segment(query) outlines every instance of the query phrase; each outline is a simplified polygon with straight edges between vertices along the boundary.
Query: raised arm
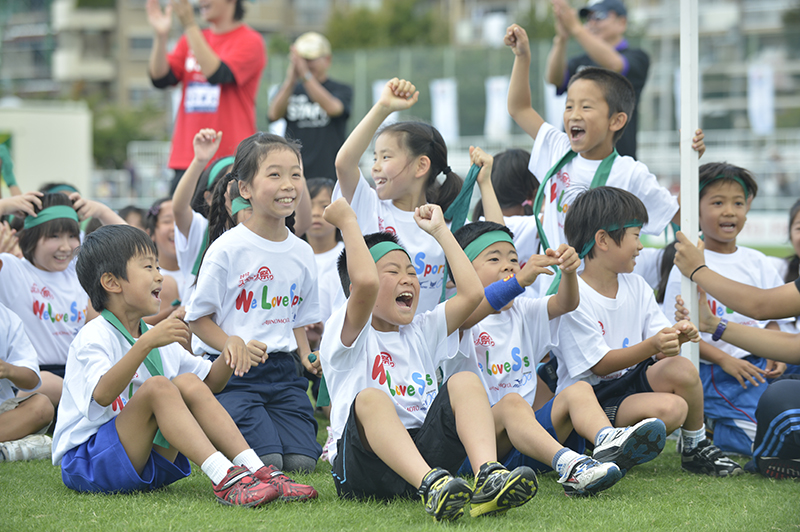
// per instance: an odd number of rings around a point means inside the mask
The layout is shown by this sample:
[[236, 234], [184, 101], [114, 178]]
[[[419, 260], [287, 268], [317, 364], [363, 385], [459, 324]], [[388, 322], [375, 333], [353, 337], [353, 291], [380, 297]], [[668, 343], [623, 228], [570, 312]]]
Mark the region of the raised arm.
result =
[[[298, 78], [295, 64], [290, 54], [290, 60], [287, 69], [286, 77], [276, 93], [270, 100], [268, 112], [267, 116], [270, 122], [276, 121], [285, 117], [288, 106], [289, 99], [292, 94]], [[295, 49], [292, 46], [292, 54]]]
[[220, 144], [223, 132], [216, 132], [213, 128], [201, 129], [193, 138], [194, 158], [179, 182], [172, 197], [173, 203], [173, 210], [175, 225], [184, 236], [188, 237], [193, 215], [191, 207], [191, 201], [199, 178], [208, 163], [214, 156]]
[[200, 67], [202, 75], [207, 78], [211, 77], [219, 69], [221, 62], [220, 58], [212, 49], [206, 40], [199, 27], [194, 14], [194, 8], [188, 0], [172, 0], [175, 12], [184, 29], [184, 35], [195, 59]]
[[531, 137], [535, 139], [544, 121], [540, 115], [531, 107], [531, 95], [529, 79], [531, 58], [529, 41], [525, 30], [516, 24], [512, 24], [506, 31], [504, 39], [505, 44], [510, 47], [515, 56], [509, 87], [507, 104], [509, 113], [518, 125]]
[[[567, 46], [569, 39], [569, 34], [557, 16], [555, 19], [555, 28], [556, 34], [553, 40], [553, 45], [548, 55], [546, 66], [546, 77], [548, 82], [554, 85], [558, 88], [562, 88], [565, 78], [567, 67]], [[553, 1], [555, 6], [556, 0]]]
[[[565, 0], [553, 0], [554, 14], [569, 35], [575, 38], [591, 59], [601, 67], [621, 73], [625, 66], [625, 58], [611, 45], [599, 37], [591, 33], [580, 21], [575, 10], [570, 7]], [[562, 76], [560, 83], [564, 81]]]
[[339, 198], [328, 206], [323, 213], [323, 218], [340, 230], [346, 251], [347, 269], [350, 280], [350, 295], [347, 301], [346, 315], [341, 334], [341, 343], [346, 346], [351, 346], [367, 323], [375, 305], [379, 287], [379, 277], [376, 267], [357, 222], [356, 214], [344, 198]]
[[469, 150], [471, 163], [481, 168], [477, 178], [477, 182], [480, 191], [485, 220], [503, 225], [505, 225], [503, 213], [498, 200], [491, 180], [491, 176], [493, 167], [493, 157], [477, 147], [470, 146]]
[[394, 78], [387, 83], [378, 101], [350, 134], [337, 154], [335, 164], [338, 179], [343, 196], [348, 202], [352, 201], [360, 177], [358, 164], [361, 157], [368, 148], [376, 131], [387, 117], [393, 112], [407, 109], [411, 107], [417, 102], [419, 93], [411, 82]]
[[169, 3], [163, 11], [161, 8], [159, 0], [147, 0], [146, 8], [148, 21], [155, 32], [154, 38], [149, 60], [148, 69], [150, 77], [155, 80], [162, 78], [168, 74], [170, 69], [167, 56], [167, 43], [171, 27], [172, 7]]
[[682, 232], [677, 232], [676, 256], [674, 262], [684, 276], [689, 277], [707, 292], [727, 307], [752, 318], [759, 320], [779, 319], [800, 315], [800, 293], [793, 282], [775, 288], [763, 289], [737, 282], [725, 277], [705, 266], [702, 241], [695, 247]]
[[73, 203], [73, 207], [76, 211], [80, 220], [83, 221], [92, 218], [98, 218], [103, 225], [127, 225], [127, 222], [108, 206], [99, 202], [81, 197], [80, 193], [74, 192], [68, 196]]
[[297, 75], [302, 82], [305, 90], [310, 100], [316, 103], [331, 117], [335, 117], [341, 115], [344, 111], [344, 103], [328, 91], [316, 77], [311, 72], [308, 66], [308, 61], [297, 53], [293, 46], [291, 52], [291, 57], [296, 66]]

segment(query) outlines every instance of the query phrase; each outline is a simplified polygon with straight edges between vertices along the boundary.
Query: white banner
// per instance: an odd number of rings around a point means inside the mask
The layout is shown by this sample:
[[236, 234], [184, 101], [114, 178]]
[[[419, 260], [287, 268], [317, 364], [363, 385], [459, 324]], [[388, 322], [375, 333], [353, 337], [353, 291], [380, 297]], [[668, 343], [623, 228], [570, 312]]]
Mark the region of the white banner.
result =
[[511, 117], [508, 112], [507, 107], [507, 99], [510, 76], [494, 76], [485, 79], [486, 101], [486, 114], [484, 128], [484, 134], [487, 138], [494, 139], [502, 139], [506, 138], [510, 135], [511, 127]]
[[771, 64], [761, 64], [752, 64], [748, 69], [748, 92], [747, 96], [748, 106], [748, 116], [753, 133], [757, 135], [769, 135], [775, 132], [775, 95], [774, 72]]
[[431, 80], [430, 84], [431, 96], [431, 117], [432, 125], [438, 129], [442, 136], [446, 144], [456, 141], [459, 137], [458, 99], [457, 92], [457, 82], [455, 78], [439, 79]]

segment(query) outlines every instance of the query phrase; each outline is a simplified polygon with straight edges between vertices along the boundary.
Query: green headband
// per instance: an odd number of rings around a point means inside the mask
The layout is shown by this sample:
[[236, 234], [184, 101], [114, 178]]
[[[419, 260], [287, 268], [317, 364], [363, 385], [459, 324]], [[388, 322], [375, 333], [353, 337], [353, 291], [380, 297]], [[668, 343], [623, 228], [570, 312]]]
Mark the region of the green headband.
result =
[[72, 207], [63, 205], [57, 205], [48, 207], [40, 211], [36, 217], [32, 216], [26, 216], [23, 225], [24, 229], [29, 229], [55, 219], [69, 219], [73, 220], [77, 223], [79, 221], [77, 213]]
[[58, 185], [47, 189], [46, 193], [50, 194], [51, 193], [68, 192], [72, 193], [73, 192], [79, 192], [76, 188], [70, 185], [66, 184]]
[[491, 245], [498, 242], [508, 242], [514, 245], [513, 240], [506, 232], [498, 230], [494, 230], [481, 235], [467, 245], [464, 251], [471, 262], [484, 250]]
[[749, 195], [748, 188], [745, 183], [744, 180], [737, 176], [732, 176], [718, 175], [701, 183], [699, 187], [699, 192], [702, 192], [703, 189], [710, 184], [720, 179], [727, 179], [736, 181], [742, 188], [744, 192], [745, 198], [747, 200]]
[[[638, 220], [634, 219], [622, 225], [621, 227], [617, 224], [612, 224], [607, 227], [602, 227], [599, 229], [605, 230], [608, 234], [616, 230], [632, 227], [642, 227], [644, 223]], [[579, 259], [583, 260], [585, 256], [589, 253], [595, 244], [595, 239], [594, 237], [585, 244], [579, 255]]]
[[383, 256], [392, 251], [397, 250], [403, 251], [408, 257], [408, 252], [401, 246], [391, 241], [383, 241], [376, 244], [369, 248], [370, 252], [375, 263], [377, 263]]
[[241, 197], [238, 197], [232, 200], [231, 207], [231, 216], [235, 217], [238, 212], [245, 209], [251, 208], [249, 201]]
[[234, 155], [223, 158], [219, 160], [213, 165], [209, 174], [207, 185], [207, 190], [210, 188], [216, 178], [224, 167], [229, 165], [233, 163], [235, 159]]

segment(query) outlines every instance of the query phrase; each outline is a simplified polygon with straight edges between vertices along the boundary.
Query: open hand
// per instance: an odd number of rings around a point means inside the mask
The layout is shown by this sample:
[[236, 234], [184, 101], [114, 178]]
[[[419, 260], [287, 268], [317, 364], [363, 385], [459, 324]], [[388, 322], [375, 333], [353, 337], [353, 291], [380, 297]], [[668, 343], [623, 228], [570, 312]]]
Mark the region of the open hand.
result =
[[147, 0], [146, 9], [148, 22], [158, 35], [166, 38], [170, 32], [172, 21], [172, 6], [169, 4], [162, 10], [159, 0]]
[[212, 128], [203, 128], [193, 138], [194, 157], [199, 161], [206, 163], [211, 160], [216, 153], [220, 145], [223, 133], [221, 131], [217, 132]]

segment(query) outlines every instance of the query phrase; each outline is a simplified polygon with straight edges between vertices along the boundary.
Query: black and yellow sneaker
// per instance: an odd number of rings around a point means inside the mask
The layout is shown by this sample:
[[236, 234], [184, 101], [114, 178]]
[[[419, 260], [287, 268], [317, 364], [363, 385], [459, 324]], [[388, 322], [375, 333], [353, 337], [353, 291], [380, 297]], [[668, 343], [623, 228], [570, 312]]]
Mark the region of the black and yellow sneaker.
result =
[[472, 496], [472, 490], [467, 481], [461, 478], [452, 476], [445, 470], [441, 468], [434, 468], [426, 474], [418, 491], [427, 512], [437, 521], [454, 521], [463, 515], [464, 508]]
[[538, 483], [534, 471], [526, 466], [521, 466], [512, 471], [505, 469], [503, 465], [497, 462], [487, 462], [481, 466], [476, 479], [476, 484], [472, 494], [470, 515], [474, 517], [485, 515], [497, 515], [503, 513], [509, 509], [525, 504], [535, 495], [538, 489]]

